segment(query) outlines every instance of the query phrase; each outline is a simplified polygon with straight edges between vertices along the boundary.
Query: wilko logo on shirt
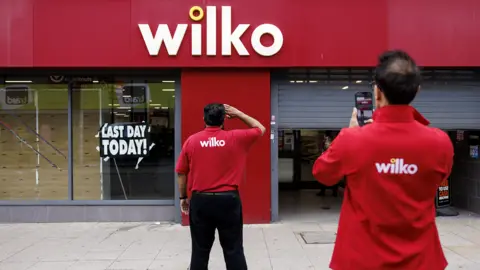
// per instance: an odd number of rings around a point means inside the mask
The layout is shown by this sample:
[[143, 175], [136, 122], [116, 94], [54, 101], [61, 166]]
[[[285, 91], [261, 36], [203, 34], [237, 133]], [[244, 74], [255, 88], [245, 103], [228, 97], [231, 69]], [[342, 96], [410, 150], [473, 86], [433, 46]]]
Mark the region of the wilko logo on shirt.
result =
[[392, 158], [389, 163], [375, 163], [376, 168], [378, 172], [378, 173], [391, 174], [405, 174], [412, 175], [418, 172], [418, 166], [414, 164], [406, 164], [402, 158]]
[[210, 138], [206, 141], [200, 141], [200, 145], [203, 147], [221, 147], [225, 146], [225, 141], [223, 140], [217, 140], [217, 138], [213, 137], [211, 138]]

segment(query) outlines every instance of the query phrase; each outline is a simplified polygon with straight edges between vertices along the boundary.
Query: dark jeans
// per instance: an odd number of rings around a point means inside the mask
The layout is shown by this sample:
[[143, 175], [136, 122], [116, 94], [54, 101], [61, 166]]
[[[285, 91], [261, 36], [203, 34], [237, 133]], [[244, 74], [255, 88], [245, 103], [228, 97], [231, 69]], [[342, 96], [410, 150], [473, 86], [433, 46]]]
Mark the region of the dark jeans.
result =
[[247, 266], [243, 246], [243, 227], [242, 204], [238, 192], [226, 192], [222, 193], [194, 193], [191, 198], [189, 215], [191, 236], [192, 240], [192, 253], [190, 266], [190, 270], [207, 270], [211, 248], [212, 248], [215, 238], [215, 230], [218, 229], [219, 240], [222, 247], [227, 270], [247, 270]]

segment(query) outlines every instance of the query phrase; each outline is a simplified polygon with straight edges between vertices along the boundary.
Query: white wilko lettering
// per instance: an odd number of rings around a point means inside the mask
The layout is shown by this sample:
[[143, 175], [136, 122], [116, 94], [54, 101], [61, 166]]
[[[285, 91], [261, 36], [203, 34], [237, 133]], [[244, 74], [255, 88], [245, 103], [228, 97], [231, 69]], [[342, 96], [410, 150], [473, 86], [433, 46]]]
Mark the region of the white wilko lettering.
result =
[[391, 163], [375, 163], [376, 168], [378, 173], [393, 174], [403, 174], [412, 175], [418, 172], [418, 166], [414, 164], [406, 164], [403, 158], [392, 158], [390, 162]]
[[[178, 24], [172, 34], [169, 26], [166, 24], [158, 24], [154, 35], [148, 24], [138, 24], [138, 26], [148, 51], [151, 56], [158, 56], [163, 43], [168, 55], [172, 56], [176, 56], [183, 41], [188, 28], [190, 25], [191, 33], [191, 52], [192, 56], [199, 56], [203, 55], [202, 48], [202, 25], [199, 23], [190, 24]], [[241, 38], [250, 26], [250, 24], [239, 24], [232, 29], [231, 6], [222, 6], [221, 11], [221, 56], [231, 56], [232, 46], [240, 56], [248, 56], [250, 54], [241, 40]], [[265, 56], [272, 56], [278, 53], [281, 49], [283, 45], [283, 34], [279, 28], [275, 25], [266, 23], [258, 26], [253, 30], [250, 40], [253, 49], [258, 55]], [[206, 29], [206, 55], [214, 57], [217, 53], [216, 43], [217, 45], [217, 21], [216, 16], [217, 10], [217, 6], [206, 6], [207, 16]], [[261, 42], [262, 35], [270, 35], [273, 39], [273, 43], [268, 46], [264, 46]], [[204, 17], [193, 20], [197, 22]], [[201, 9], [202, 14], [204, 9]]]
[[200, 141], [201, 148], [202, 147], [224, 147], [226, 143], [225, 140], [218, 140], [217, 138], [213, 137], [211, 138], [210, 138], [206, 141]]

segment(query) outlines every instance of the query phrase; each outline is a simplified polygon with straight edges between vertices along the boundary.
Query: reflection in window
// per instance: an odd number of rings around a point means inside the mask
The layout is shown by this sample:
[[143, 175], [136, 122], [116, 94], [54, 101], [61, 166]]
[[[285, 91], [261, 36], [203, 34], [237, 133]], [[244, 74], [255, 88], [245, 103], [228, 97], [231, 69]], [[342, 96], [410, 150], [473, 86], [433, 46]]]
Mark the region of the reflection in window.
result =
[[[174, 91], [174, 81], [134, 81], [124, 80], [124, 82], [87, 84], [76, 87], [73, 92], [74, 176], [74, 200], [143, 200], [173, 199], [174, 195], [174, 106], [175, 102]], [[120, 156], [115, 158], [101, 159], [98, 149], [100, 142], [98, 132], [100, 127], [106, 123], [113, 124], [144, 123], [150, 124], [150, 139], [155, 145], [149, 152], [148, 156], [141, 161], [137, 170], [138, 157]]]
[[63, 200], [68, 199], [68, 164], [67, 160], [68, 154], [68, 97], [67, 84], [43, 84], [32, 81], [7, 81], [5, 85], [1, 86], [0, 93], [0, 164], [1, 168], [0, 181], [0, 200]]

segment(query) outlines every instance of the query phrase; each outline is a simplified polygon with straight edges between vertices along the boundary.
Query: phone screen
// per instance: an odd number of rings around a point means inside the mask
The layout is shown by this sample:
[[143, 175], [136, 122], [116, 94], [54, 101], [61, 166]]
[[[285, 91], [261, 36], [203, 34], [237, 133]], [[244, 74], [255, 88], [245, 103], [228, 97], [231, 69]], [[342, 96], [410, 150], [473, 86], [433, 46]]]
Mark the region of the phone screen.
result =
[[357, 110], [366, 111], [372, 111], [373, 109], [373, 97], [371, 92], [357, 92], [355, 95], [355, 108], [356, 106]]

